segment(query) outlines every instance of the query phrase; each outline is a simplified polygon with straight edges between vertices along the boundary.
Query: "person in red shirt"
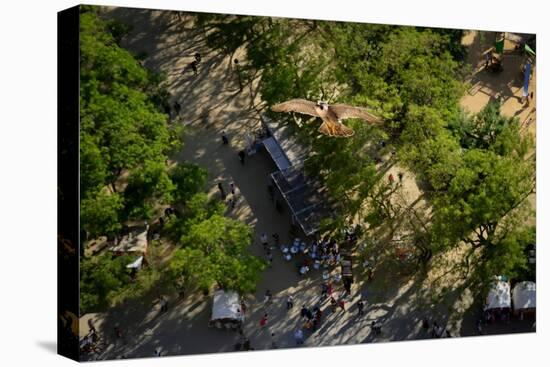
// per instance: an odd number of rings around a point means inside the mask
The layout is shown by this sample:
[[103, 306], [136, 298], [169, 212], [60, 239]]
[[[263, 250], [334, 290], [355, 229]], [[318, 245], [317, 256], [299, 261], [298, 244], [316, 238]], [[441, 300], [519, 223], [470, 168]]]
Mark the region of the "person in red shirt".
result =
[[345, 301], [341, 299], [341, 300], [338, 301], [338, 305], [342, 310], [343, 311], [345, 312]]
[[260, 328], [264, 328], [266, 326], [268, 318], [268, 314], [266, 312], [263, 317], [260, 320]]

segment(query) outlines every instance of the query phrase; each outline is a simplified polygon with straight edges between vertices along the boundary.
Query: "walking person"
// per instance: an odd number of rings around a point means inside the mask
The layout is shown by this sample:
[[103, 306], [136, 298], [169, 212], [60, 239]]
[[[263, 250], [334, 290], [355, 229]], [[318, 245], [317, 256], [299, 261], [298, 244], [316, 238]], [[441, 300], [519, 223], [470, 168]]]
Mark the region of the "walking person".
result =
[[278, 349], [278, 346], [276, 342], [275, 335], [274, 333], [271, 333], [271, 349]]
[[230, 184], [230, 191], [232, 195], [236, 195], [236, 188], [234, 183], [232, 181]]
[[222, 139], [222, 143], [223, 145], [227, 145], [229, 142], [227, 135], [225, 131], [222, 131], [221, 138]]
[[226, 195], [222, 182], [218, 182], [218, 184], [217, 185], [221, 195], [222, 200], [225, 200], [227, 195]]
[[201, 61], [201, 54], [198, 52], [197, 51], [194, 55], [195, 60], [197, 63], [198, 65]]
[[311, 321], [314, 317], [314, 316], [311, 310], [309, 308], [307, 309], [306, 310], [306, 319], [307, 317], [308, 321]]
[[270, 290], [266, 290], [264, 297], [264, 305], [266, 306], [272, 303], [272, 295]]
[[238, 152], [238, 156], [242, 165], [246, 164], [245, 163], [245, 155], [246, 155], [244, 151], [245, 150], [241, 150]]
[[234, 195], [231, 195], [229, 198], [227, 203], [228, 209], [234, 209], [236, 204], [236, 202], [234, 198]]
[[313, 329], [314, 325], [313, 321], [311, 319], [307, 319], [303, 326], [303, 329], [309, 331], [311, 331]]
[[331, 296], [330, 298], [330, 302], [331, 312], [334, 313], [336, 312], [337, 305], [337, 301]]
[[303, 305], [300, 311], [300, 317], [305, 319], [306, 317], [307, 319], [308, 310], [305, 305]]
[[339, 299], [338, 303], [338, 307], [340, 307], [344, 313], [346, 311], [345, 308], [345, 300], [341, 298], [342, 299]]
[[328, 287], [327, 283], [322, 283], [321, 288], [321, 300], [325, 300], [327, 296], [328, 292]]
[[114, 332], [116, 340], [115, 339], [115, 344], [119, 344], [118, 343], [119, 340], [124, 342], [125, 343], [122, 331], [119, 326], [118, 323], [114, 328]]
[[87, 321], [89, 329], [91, 333], [96, 333], [96, 329], [91, 318]]
[[316, 329], [320, 323], [322, 315], [322, 312], [320, 308], [318, 307], [317, 306], [314, 310], [314, 315], [313, 328]]
[[327, 287], [327, 293], [330, 298], [334, 298], [332, 297], [333, 293], [333, 287], [331, 282], [328, 282]]
[[349, 295], [351, 294], [351, 280], [349, 278], [345, 278], [343, 284], [344, 282], [344, 286], [345, 292], [348, 296]]
[[174, 109], [177, 117], [180, 114], [181, 106], [177, 101], [174, 104]]
[[302, 329], [300, 328], [295, 331], [294, 336], [297, 345], [300, 345], [304, 343], [304, 337]]
[[271, 268], [273, 264], [273, 256], [271, 251], [268, 247], [267, 251], [267, 255], [266, 253], [267, 260], [269, 264], [270, 269]]
[[260, 327], [260, 329], [264, 329], [266, 327], [268, 320], [268, 315], [266, 312], [262, 318], [261, 318], [259, 323]]
[[264, 251], [267, 251], [269, 249], [268, 238], [266, 234], [265, 233], [262, 233], [261, 237], [260, 235], [260, 241], [264, 249]]
[[275, 232], [272, 236], [274, 240], [275, 247], [278, 248], [280, 247], [280, 236], [276, 233]]
[[198, 75], [198, 64], [196, 60], [195, 60], [190, 63], [190, 66], [193, 71], [195, 76]]
[[381, 334], [381, 325], [379, 321], [378, 320], [374, 320], [373, 322], [372, 320], [371, 327], [372, 329], [376, 336]]
[[167, 299], [163, 296], [161, 296], [159, 302], [161, 307], [160, 310], [162, 312], [166, 312], [168, 309], [168, 304]]
[[438, 332], [439, 334], [439, 328], [440, 328], [437, 322], [435, 320], [432, 325], [432, 329], [431, 334], [432, 338], [434, 338], [439, 337]]
[[287, 308], [287, 310], [291, 310], [289, 309], [293, 308], [294, 304], [294, 297], [292, 295], [288, 295], [286, 302]]
[[363, 316], [364, 314], [364, 304], [363, 300], [359, 300], [357, 304], [358, 314], [358, 316]]

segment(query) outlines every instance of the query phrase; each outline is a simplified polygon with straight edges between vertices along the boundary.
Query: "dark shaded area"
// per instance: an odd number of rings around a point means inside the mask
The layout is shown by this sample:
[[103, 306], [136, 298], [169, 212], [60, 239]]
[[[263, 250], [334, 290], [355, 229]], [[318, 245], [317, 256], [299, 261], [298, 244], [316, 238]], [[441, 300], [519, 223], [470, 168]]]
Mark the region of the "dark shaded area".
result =
[[79, 254], [79, 144], [79, 6], [58, 12], [58, 154], [58, 262], [57, 307], [58, 311], [57, 322], [58, 353], [68, 358], [75, 360], [79, 360], [78, 339], [79, 293], [78, 259]]

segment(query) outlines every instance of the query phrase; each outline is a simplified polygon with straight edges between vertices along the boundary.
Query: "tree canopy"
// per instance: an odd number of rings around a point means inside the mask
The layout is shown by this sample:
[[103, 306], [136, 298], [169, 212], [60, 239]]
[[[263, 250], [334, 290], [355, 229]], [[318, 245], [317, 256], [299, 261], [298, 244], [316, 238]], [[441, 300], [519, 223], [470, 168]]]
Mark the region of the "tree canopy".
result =
[[217, 284], [220, 288], [235, 290], [245, 294], [254, 291], [261, 272], [266, 266], [265, 262], [251, 255], [248, 250], [252, 242], [251, 229], [244, 224], [215, 213], [213, 216], [190, 226], [189, 231], [181, 237], [182, 248], [176, 251], [170, 265], [171, 274], [175, 278], [182, 276], [191, 284], [198, 286], [203, 289], [209, 289], [213, 284]]
[[90, 238], [103, 235], [113, 238], [120, 234], [124, 224], [130, 220], [151, 220], [167, 206], [177, 207], [177, 214], [168, 219], [163, 234], [172, 239], [177, 248], [163, 266], [156, 255], [158, 242], [150, 240], [144, 268], [133, 275], [125, 266], [136, 259], [129, 256], [117, 256], [107, 253], [82, 258], [81, 267], [81, 312], [98, 311], [129, 298], [141, 297], [163, 283], [178, 284], [184, 276], [185, 286], [209, 289], [213, 284], [245, 292], [253, 291], [265, 263], [247, 252], [251, 241], [251, 229], [244, 224], [224, 217], [224, 205], [217, 200], [212, 200], [203, 192], [207, 177], [206, 169], [188, 162], [179, 163], [171, 167], [166, 166], [168, 156], [181, 148], [182, 129], [180, 124], [170, 122], [166, 109], [167, 92], [162, 86], [162, 77], [145, 70], [131, 53], [120, 47], [119, 43], [128, 27], [112, 21], [107, 22], [98, 17], [93, 8], [84, 7], [81, 16], [81, 93], [80, 97], [81, 215], [81, 226]]
[[[162, 103], [163, 90], [159, 86], [158, 76], [151, 73], [141, 66], [132, 54], [120, 47], [110, 30], [120, 28], [108, 26], [94, 11], [86, 11], [81, 14], [80, 31], [80, 50], [81, 60], [80, 115], [81, 195], [82, 200], [97, 201], [99, 193], [108, 185], [113, 193], [122, 190], [118, 182], [123, 172], [129, 172], [130, 182], [128, 186], [130, 190], [122, 195], [118, 201], [117, 212], [118, 219], [122, 221], [129, 217], [148, 218], [151, 214], [146, 202], [162, 197], [167, 201], [173, 188], [163, 167], [167, 155], [178, 143], [180, 130], [170, 127]], [[113, 229], [108, 227], [99, 228], [100, 221], [90, 225], [86, 222], [91, 215], [83, 215], [83, 228], [94, 227], [94, 234], [105, 234]]]
[[[511, 269], [512, 259], [505, 264], [501, 254], [507, 248], [516, 254], [522, 252], [515, 248], [525, 229], [525, 216], [529, 209], [527, 199], [534, 189], [534, 159], [528, 155], [533, 149], [532, 139], [521, 133], [517, 119], [502, 116], [498, 102], [491, 102], [479, 113], [471, 115], [460, 109], [459, 100], [467, 88], [462, 79], [468, 67], [462, 62], [466, 52], [461, 43], [462, 31], [323, 21], [270, 18], [237, 17], [226, 20], [205, 18], [201, 20], [213, 28], [212, 36], [208, 40], [211, 47], [222, 47], [220, 34], [232, 34], [247, 53], [246, 67], [255, 75], [260, 75], [259, 88], [267, 107], [291, 98], [322, 99], [330, 103], [343, 102], [368, 107], [385, 120], [382, 127], [369, 126], [359, 121], [348, 121], [357, 133], [351, 139], [332, 139], [318, 134], [316, 125], [303, 116], [277, 114], [272, 116], [294, 129], [299, 139], [311, 148], [311, 154], [306, 163], [306, 171], [320, 180], [329, 191], [333, 200], [341, 204], [335, 212], [338, 224], [355, 217], [373, 224], [391, 215], [387, 200], [395, 192], [380, 180], [387, 165], [376, 166], [377, 158], [394, 150], [395, 158], [412, 170], [421, 182], [431, 209], [422, 220], [423, 242], [427, 254], [448, 249], [466, 242], [483, 252], [481, 268], [500, 264], [503, 270]], [[363, 211], [364, 203], [369, 203], [370, 211]], [[294, 128], [296, 122], [300, 122], [300, 129]]]
[[130, 271], [126, 267], [133, 259], [128, 256], [114, 256], [110, 253], [106, 253], [89, 259], [82, 259], [80, 265], [80, 309], [82, 314], [89, 312], [96, 312], [108, 306], [119, 291], [131, 282]]

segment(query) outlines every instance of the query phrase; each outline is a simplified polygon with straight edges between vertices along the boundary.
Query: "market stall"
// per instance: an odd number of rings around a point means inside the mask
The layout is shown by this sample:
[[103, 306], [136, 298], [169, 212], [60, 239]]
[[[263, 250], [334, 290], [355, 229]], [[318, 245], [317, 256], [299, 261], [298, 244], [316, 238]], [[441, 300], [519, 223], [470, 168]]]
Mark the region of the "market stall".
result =
[[[303, 167], [309, 152], [307, 148], [296, 140], [288, 126], [271, 120], [262, 114], [261, 120], [267, 136], [263, 141], [264, 147], [273, 160], [278, 170], [270, 175], [270, 192], [278, 209], [281, 209], [281, 203], [285, 203], [290, 210], [292, 223], [300, 227], [306, 237], [318, 231], [320, 222], [324, 219], [329, 217], [333, 211], [325, 189], [316, 181], [306, 175]], [[277, 189], [277, 197], [275, 197], [274, 189]]]
[[218, 290], [214, 293], [211, 317], [208, 326], [220, 329], [229, 329], [234, 330], [240, 328], [244, 320], [244, 314], [241, 309], [241, 305], [238, 293], [231, 291]]
[[134, 254], [140, 256], [147, 252], [148, 242], [147, 237], [148, 233], [149, 225], [144, 225], [146, 226], [141, 226], [132, 228], [127, 235], [126, 235], [116, 244], [109, 249], [116, 254]]
[[498, 277], [493, 284], [487, 295], [485, 306], [485, 310], [511, 310], [511, 303], [510, 284], [506, 281], [502, 280], [502, 278]]
[[290, 210], [292, 223], [298, 225], [302, 230], [306, 236], [314, 234], [319, 228], [320, 221], [331, 216], [331, 210], [329, 200], [325, 189], [315, 181], [309, 178], [304, 174], [302, 166], [293, 166], [284, 170], [278, 171], [271, 174], [271, 180]]
[[534, 313], [536, 310], [536, 283], [529, 281], [524, 281], [516, 284], [513, 289], [512, 294], [512, 298], [514, 314], [519, 315], [523, 319], [523, 314], [530, 313]]

